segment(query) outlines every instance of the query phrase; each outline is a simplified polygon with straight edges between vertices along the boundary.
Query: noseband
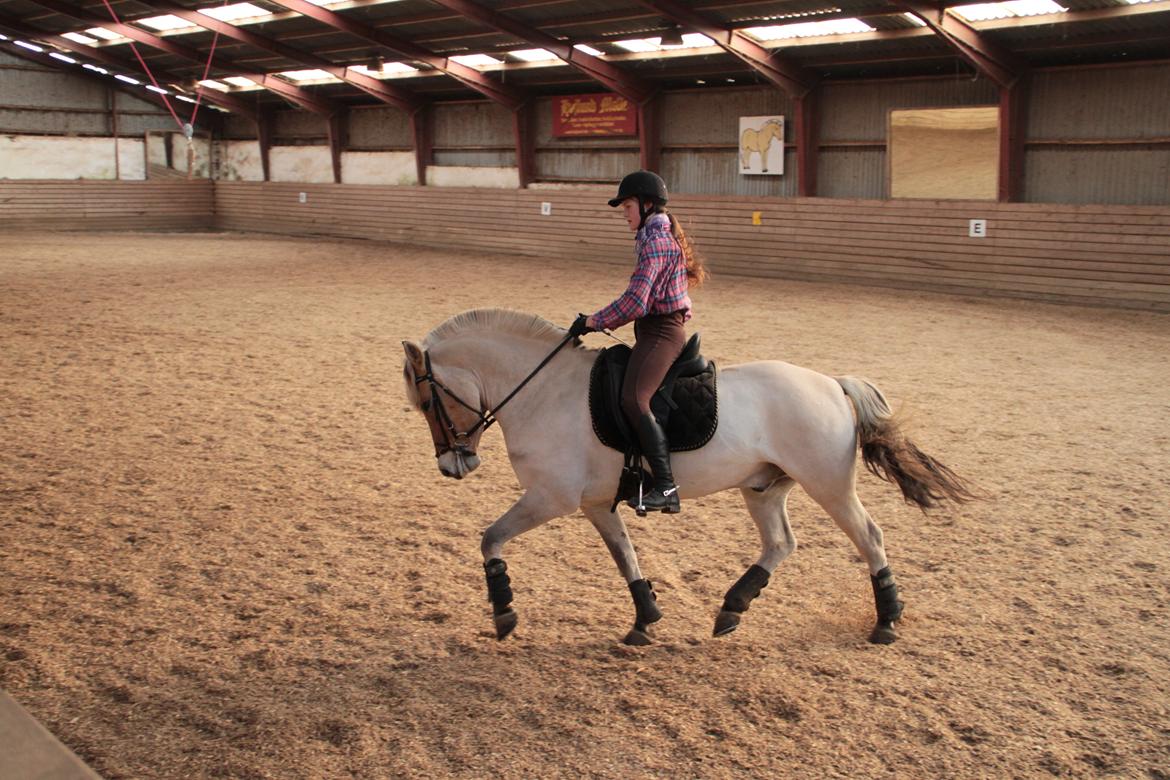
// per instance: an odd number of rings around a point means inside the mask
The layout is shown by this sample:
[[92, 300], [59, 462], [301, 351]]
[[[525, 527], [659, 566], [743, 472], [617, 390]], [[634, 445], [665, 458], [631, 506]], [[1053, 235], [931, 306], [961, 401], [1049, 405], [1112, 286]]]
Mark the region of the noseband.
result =
[[[431, 394], [430, 399], [422, 404], [422, 409], [425, 415], [433, 403], [436, 424], [444, 431], [444, 443], [435, 442], [436, 457], [440, 457], [447, 452], [454, 451], [461, 455], [472, 455], [476, 454], [470, 449], [470, 437], [480, 430], [485, 430], [496, 421], [491, 411], [487, 413], [470, 405], [434, 376], [429, 351], [423, 351], [426, 374], [415, 379], [415, 386], [427, 381]], [[476, 414], [478, 421], [464, 433], [458, 432], [440, 394], [440, 390], [457, 403]]]
[[[496, 414], [547, 365], [560, 350], [574, 338], [568, 334], [518, 386], [495, 407], [487, 410], [478, 409], [465, 401], [434, 376], [429, 350], [423, 352], [426, 374], [415, 379], [416, 387], [424, 382], [428, 383], [432, 398], [422, 404], [422, 411], [426, 414], [433, 403], [435, 410], [435, 423], [444, 431], [443, 443], [435, 442], [436, 458], [452, 450], [461, 455], [475, 455], [469, 444], [473, 435], [488, 428], [497, 422]], [[458, 431], [442, 399], [441, 391], [457, 403], [475, 414], [478, 418], [475, 424], [465, 432]]]

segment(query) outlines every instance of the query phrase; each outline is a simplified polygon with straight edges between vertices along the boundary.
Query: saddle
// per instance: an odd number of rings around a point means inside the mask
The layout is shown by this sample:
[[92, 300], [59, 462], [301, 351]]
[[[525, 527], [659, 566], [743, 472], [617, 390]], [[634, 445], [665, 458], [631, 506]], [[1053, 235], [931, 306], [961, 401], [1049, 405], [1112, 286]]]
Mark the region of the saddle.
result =
[[[700, 336], [696, 333], [689, 340], [651, 400], [651, 410], [665, 430], [671, 452], [695, 450], [705, 445], [714, 435], [718, 422], [717, 372], [715, 365], [700, 354]], [[626, 345], [620, 345], [603, 349], [594, 362], [590, 377], [589, 404], [593, 430], [603, 444], [627, 455], [615, 504], [634, 495], [645, 477], [641, 464], [641, 452], [637, 437], [621, 411], [620, 394], [631, 351]]]

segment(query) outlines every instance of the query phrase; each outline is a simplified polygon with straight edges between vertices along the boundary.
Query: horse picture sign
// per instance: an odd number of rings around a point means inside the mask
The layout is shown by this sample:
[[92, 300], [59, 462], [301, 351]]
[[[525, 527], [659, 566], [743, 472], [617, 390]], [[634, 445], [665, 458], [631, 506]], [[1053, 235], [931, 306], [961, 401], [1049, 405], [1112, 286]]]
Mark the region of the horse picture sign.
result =
[[763, 175], [782, 175], [784, 164], [784, 117], [779, 115], [765, 116], [739, 117], [739, 128], [738, 159], [740, 174]]

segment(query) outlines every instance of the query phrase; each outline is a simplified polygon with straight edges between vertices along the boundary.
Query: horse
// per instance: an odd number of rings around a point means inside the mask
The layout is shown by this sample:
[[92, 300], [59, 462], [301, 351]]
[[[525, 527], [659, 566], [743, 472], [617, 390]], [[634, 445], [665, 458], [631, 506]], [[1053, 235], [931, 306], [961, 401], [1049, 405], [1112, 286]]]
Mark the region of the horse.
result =
[[740, 142], [741, 168], [748, 169], [752, 152], [759, 153], [763, 172], [767, 172], [767, 157], [769, 148], [773, 139], [783, 140], [783, 126], [777, 119], [769, 119], [763, 123], [759, 129], [748, 128], [743, 131]]
[[[405, 341], [403, 374], [408, 403], [426, 418], [441, 475], [461, 481], [481, 464], [476, 451], [484, 430], [498, 420], [513, 469], [524, 491], [522, 496], [482, 533], [481, 551], [497, 639], [505, 639], [519, 623], [503, 552], [507, 542], [551, 520], [580, 510], [600, 534], [631, 592], [636, 622], [623, 641], [634, 646], [652, 643], [651, 625], [662, 617], [652, 586], [643, 576], [624, 521], [612, 506], [624, 455], [601, 444], [592, 428], [587, 397], [591, 369], [598, 352], [571, 338], [564, 329], [534, 315], [501, 309], [474, 309], [440, 323], [421, 342]], [[832, 377], [781, 361], [761, 361], [719, 368], [719, 421], [712, 439], [699, 450], [675, 453], [672, 468], [684, 500], [738, 487], [761, 538], [760, 557], [727, 592], [714, 624], [716, 637], [732, 632], [775, 570], [797, 547], [786, 506], [789, 493], [798, 483], [833, 519], [861, 554], [870, 572], [877, 618], [869, 640], [886, 645], [894, 641], [903, 603], [885, 552], [882, 532], [860, 502], [855, 491], [857, 451], [871, 473], [899, 486], [907, 503], [929, 510], [944, 500], [962, 502], [976, 497], [962, 478], [907, 440], [881, 391], [867, 380], [848, 376]]]

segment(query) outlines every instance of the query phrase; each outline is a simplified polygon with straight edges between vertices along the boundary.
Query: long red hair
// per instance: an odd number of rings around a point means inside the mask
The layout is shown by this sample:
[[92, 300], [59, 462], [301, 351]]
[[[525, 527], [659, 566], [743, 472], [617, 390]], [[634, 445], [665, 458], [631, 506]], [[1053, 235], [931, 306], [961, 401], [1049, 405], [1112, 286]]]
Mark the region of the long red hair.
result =
[[701, 286], [710, 276], [702, 257], [696, 250], [693, 244], [685, 232], [680, 221], [663, 207], [662, 212], [666, 214], [670, 221], [672, 234], [677, 242], [684, 256], [688, 280], [688, 285], [696, 287]]

